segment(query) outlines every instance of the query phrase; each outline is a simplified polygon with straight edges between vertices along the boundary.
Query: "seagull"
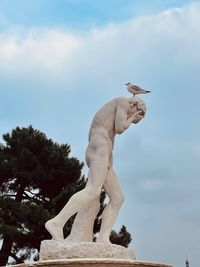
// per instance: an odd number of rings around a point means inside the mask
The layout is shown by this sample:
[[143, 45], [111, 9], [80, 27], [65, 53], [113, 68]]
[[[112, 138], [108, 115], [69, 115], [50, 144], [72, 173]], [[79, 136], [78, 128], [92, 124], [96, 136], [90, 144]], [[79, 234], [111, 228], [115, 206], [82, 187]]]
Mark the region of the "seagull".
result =
[[130, 83], [131, 82], [124, 84], [127, 85], [127, 89], [131, 94], [132, 92], [133, 96], [140, 94], [147, 94], [151, 92], [151, 91], [146, 90], [141, 88], [140, 87]]

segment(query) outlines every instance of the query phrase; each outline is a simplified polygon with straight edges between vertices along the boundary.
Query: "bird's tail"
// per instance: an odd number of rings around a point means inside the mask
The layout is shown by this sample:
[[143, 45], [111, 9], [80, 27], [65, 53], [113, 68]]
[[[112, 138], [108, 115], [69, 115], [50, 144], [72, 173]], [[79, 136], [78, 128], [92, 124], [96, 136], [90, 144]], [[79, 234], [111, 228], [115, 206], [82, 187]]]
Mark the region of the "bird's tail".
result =
[[144, 91], [147, 93], [151, 93], [152, 92], [148, 90]]

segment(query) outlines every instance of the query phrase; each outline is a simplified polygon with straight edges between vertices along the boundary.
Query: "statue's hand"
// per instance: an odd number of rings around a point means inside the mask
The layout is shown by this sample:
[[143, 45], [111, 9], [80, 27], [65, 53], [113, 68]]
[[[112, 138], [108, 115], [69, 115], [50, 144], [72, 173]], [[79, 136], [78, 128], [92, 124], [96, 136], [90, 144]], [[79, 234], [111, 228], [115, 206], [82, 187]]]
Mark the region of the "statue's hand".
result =
[[144, 119], [144, 113], [141, 109], [140, 111], [138, 111], [132, 115], [132, 123], [133, 123], [137, 124], [143, 117]]

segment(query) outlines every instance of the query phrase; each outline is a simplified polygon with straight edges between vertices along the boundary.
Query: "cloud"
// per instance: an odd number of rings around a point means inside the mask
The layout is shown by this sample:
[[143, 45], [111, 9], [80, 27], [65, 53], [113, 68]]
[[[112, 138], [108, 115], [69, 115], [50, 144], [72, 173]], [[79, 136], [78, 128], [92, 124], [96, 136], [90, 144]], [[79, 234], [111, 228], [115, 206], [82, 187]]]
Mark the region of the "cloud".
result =
[[24, 29], [15, 29], [14, 31], [3, 33], [0, 36], [1, 45], [0, 46], [0, 52], [1, 66], [4, 73], [8, 72], [12, 74], [22, 76], [26, 76], [27, 72], [32, 71], [36, 72], [38, 74], [42, 71], [43, 74], [53, 71], [56, 73], [56, 69], [60, 69], [63, 68], [63, 63], [71, 57], [74, 50], [77, 49], [79, 42], [78, 38], [73, 36], [72, 34], [69, 34], [60, 30], [42, 29], [31, 29], [27, 31]]
[[[48, 83], [49, 80], [54, 79], [66, 84], [70, 84], [79, 77], [84, 83], [91, 81], [102, 80], [109, 85], [115, 83], [114, 79], [118, 75], [120, 82], [133, 78], [136, 82], [142, 81], [146, 85], [160, 81], [164, 76], [169, 79], [176, 79], [175, 75], [181, 75], [187, 71], [197, 71], [197, 69], [187, 69], [190, 68], [195, 68], [199, 65], [200, 57], [198, 51], [200, 43], [199, 32], [200, 23], [199, 18], [200, 5], [195, 3], [181, 8], [170, 9], [157, 15], [140, 17], [122, 23], [110, 24], [101, 28], [93, 28], [88, 32], [78, 33], [74, 33], [64, 28], [33, 28], [29, 29], [23, 28], [14, 29], [0, 34], [0, 65], [1, 73], [18, 77], [31, 79], [34, 75]], [[44, 77], [51, 73], [48, 80]], [[167, 80], [167, 84], [171, 83]]]

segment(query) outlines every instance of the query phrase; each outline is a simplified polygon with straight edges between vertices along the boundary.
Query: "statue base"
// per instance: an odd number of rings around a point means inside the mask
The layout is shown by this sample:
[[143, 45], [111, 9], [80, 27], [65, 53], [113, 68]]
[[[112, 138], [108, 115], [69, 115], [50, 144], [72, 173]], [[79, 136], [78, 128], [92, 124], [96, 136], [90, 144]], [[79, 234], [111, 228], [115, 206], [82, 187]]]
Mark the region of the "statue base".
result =
[[132, 260], [137, 258], [136, 257], [134, 250], [126, 248], [122, 246], [109, 243], [84, 242], [71, 242], [61, 241], [49, 240], [45, 240], [41, 242], [40, 253], [40, 260], [45, 260], [64, 259], [68, 259], [91, 258], [107, 258], [124, 259], [128, 259]]
[[82, 242], [76, 242], [48, 240], [41, 241], [40, 256], [40, 261], [29, 264], [20, 264], [15, 267], [172, 267], [174, 266], [162, 263], [142, 261], [135, 260], [136, 256], [134, 250], [128, 249], [121, 246], [109, 243]]
[[112, 259], [88, 259], [84, 258], [86, 259], [68, 259], [54, 260], [40, 261], [29, 264], [25, 264], [13, 265], [13, 267], [172, 267], [174, 266], [162, 263], [154, 262], [140, 261], [132, 260]]

